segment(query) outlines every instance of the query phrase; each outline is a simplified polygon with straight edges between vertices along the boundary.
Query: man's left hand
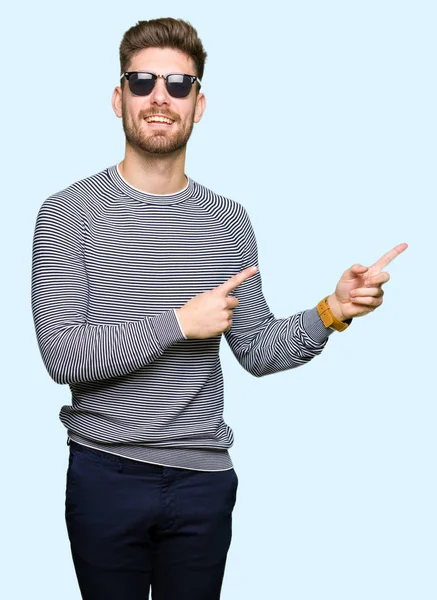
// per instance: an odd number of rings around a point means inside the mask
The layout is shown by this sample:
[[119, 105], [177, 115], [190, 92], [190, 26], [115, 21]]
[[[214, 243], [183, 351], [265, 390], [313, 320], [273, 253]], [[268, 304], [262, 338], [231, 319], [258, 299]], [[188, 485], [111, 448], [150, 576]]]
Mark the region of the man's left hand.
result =
[[389, 273], [382, 271], [388, 264], [408, 247], [407, 243], [403, 243], [398, 245], [384, 255], [370, 267], [356, 264], [344, 272], [336, 287], [335, 292], [328, 297], [327, 301], [334, 316], [338, 319], [342, 321], [367, 314], [382, 304], [384, 291], [382, 289], [382, 285], [390, 279]]

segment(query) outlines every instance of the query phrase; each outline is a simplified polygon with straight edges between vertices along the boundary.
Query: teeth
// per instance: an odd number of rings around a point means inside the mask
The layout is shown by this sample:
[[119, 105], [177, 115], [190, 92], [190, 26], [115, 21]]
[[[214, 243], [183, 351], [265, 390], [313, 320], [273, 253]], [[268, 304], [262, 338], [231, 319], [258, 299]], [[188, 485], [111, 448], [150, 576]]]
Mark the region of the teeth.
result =
[[171, 119], [164, 117], [157, 116], [153, 116], [146, 119], [146, 120], [148, 123], [153, 122], [159, 122], [171, 124], [173, 122]]

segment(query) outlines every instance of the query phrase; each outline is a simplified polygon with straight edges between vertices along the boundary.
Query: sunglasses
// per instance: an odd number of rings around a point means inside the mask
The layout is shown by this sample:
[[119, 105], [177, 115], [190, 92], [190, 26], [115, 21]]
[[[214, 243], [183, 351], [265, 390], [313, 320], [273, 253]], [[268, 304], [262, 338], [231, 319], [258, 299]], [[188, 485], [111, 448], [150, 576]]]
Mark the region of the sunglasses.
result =
[[148, 96], [152, 91], [158, 77], [164, 77], [166, 88], [169, 95], [175, 98], [184, 98], [188, 96], [191, 90], [193, 84], [197, 81], [200, 87], [201, 83], [200, 79], [196, 76], [185, 74], [179, 74], [157, 75], [152, 73], [140, 71], [141, 72], [126, 72], [122, 74], [121, 78], [125, 77], [128, 82], [129, 88], [133, 95], [140, 96]]

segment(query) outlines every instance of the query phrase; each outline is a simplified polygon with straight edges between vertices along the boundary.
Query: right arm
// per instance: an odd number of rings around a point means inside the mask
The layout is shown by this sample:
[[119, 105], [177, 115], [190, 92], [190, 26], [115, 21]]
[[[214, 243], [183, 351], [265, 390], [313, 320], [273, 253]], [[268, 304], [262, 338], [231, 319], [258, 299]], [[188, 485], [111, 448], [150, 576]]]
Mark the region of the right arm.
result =
[[96, 381], [128, 374], [156, 360], [172, 344], [185, 339], [177, 320], [175, 310], [169, 310], [158, 315], [137, 321], [127, 321], [112, 325], [91, 325], [87, 323], [88, 282], [83, 253], [84, 224], [78, 209], [71, 201], [53, 196], [43, 203], [37, 217], [33, 242], [31, 303], [37, 339], [44, 364], [53, 380], [60, 384]]

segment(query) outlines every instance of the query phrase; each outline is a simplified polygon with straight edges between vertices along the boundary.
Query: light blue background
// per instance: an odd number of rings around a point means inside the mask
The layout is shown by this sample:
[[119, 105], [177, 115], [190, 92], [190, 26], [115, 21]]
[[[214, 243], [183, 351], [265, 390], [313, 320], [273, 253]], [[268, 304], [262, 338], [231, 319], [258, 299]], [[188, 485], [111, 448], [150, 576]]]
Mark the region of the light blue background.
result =
[[[221, 354], [225, 379], [225, 418], [234, 430], [236, 441], [231, 452], [240, 481], [233, 536], [222, 593], [223, 600], [405, 600], [436, 600], [437, 535], [435, 346], [436, 332], [435, 238], [436, 164], [436, 3], [429, 1], [271, 1], [254, 7], [252, 3], [138, 2], [13, 3], [2, 17], [3, 254], [2, 503], [2, 599], [74, 600], [79, 598], [63, 516], [67, 456], [66, 433], [57, 416], [61, 406], [70, 402], [69, 387], [54, 384], [43, 367], [35, 337], [30, 307], [31, 244], [37, 210], [47, 196], [122, 159], [124, 144], [121, 122], [111, 112], [110, 97], [119, 75], [118, 49], [123, 33], [140, 19], [169, 16], [186, 18], [196, 27], [208, 53], [203, 89], [209, 103], [201, 123], [196, 126], [188, 148], [187, 174], [212, 189], [246, 206], [257, 236], [265, 296], [277, 318], [314, 306], [322, 296], [330, 294], [343, 271], [356, 261], [369, 265], [397, 243], [408, 241], [410, 248], [392, 263], [383, 306], [373, 314], [355, 321], [345, 333], [333, 334], [323, 354], [305, 367], [256, 380], [240, 367], [223, 341]], [[251, 79], [262, 82], [257, 90]]]

